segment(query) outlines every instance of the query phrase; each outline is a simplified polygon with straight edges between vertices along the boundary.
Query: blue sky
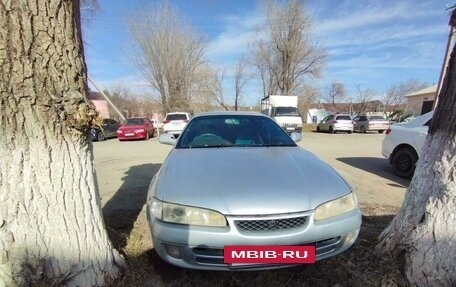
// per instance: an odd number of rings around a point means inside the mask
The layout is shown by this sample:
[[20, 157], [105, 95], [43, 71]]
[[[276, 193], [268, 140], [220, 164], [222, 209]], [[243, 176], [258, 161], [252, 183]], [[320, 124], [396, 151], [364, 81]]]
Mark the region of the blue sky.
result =
[[[416, 79], [431, 85], [437, 83], [444, 55], [449, 29], [448, 22], [450, 13], [444, 9], [455, 3], [444, 0], [360, 1], [349, 1], [313, 0], [306, 3], [313, 21], [315, 34], [329, 55], [321, 78], [309, 82], [320, 87], [324, 94], [326, 85], [334, 81], [339, 81], [345, 84], [349, 96], [354, 96], [357, 86], [375, 89], [380, 95], [392, 84], [412, 79]], [[89, 75], [102, 87], [106, 89], [119, 85], [130, 87], [134, 91], [144, 90], [147, 83], [128, 56], [132, 53], [131, 42], [126, 26], [126, 16], [139, 9], [149, 1], [131, 0], [98, 0], [101, 9], [84, 28], [85, 52]], [[196, 31], [204, 35], [207, 40], [206, 60], [218, 68], [232, 69], [237, 60], [248, 51], [248, 41], [254, 37], [253, 27], [262, 20], [257, 1], [243, 0], [170, 0], [178, 9], [182, 17], [192, 25]], [[258, 81], [252, 80], [245, 91], [244, 104], [256, 104], [262, 96]], [[225, 83], [225, 95], [229, 100], [232, 93], [232, 85], [229, 77]]]

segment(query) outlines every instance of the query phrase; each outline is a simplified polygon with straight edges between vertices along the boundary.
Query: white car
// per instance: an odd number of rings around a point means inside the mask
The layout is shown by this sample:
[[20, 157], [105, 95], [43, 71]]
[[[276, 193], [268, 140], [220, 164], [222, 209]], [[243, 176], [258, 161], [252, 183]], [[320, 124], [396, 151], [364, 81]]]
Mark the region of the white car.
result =
[[163, 129], [164, 133], [166, 133], [173, 134], [176, 139], [182, 132], [191, 118], [191, 117], [190, 113], [182, 112], [173, 112], [167, 114], [163, 122]]
[[336, 115], [329, 115], [322, 120], [317, 126], [317, 132], [327, 131], [330, 133], [343, 132], [352, 133], [354, 129], [354, 125], [351, 116], [347, 114], [338, 114]]
[[429, 126], [432, 120], [433, 112], [429, 112], [409, 122], [395, 124], [386, 130], [386, 135], [382, 143], [382, 155], [389, 159], [391, 165], [394, 173], [401, 177], [410, 178], [414, 175], [415, 166], [427, 135]]

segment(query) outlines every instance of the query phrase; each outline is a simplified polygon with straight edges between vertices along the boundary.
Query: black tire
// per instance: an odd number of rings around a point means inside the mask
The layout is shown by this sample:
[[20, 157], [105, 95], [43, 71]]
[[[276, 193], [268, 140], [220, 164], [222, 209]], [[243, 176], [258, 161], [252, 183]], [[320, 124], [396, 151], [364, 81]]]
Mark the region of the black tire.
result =
[[321, 132], [319, 125], [318, 127], [317, 125], [316, 132]]
[[364, 126], [361, 126], [360, 129], [361, 134], [362, 133], [366, 133], [366, 130]]
[[98, 141], [102, 141], [106, 140], [106, 138], [102, 131], [101, 131], [100, 132], [99, 131], [97, 135], [97, 139]]
[[329, 127], [329, 132], [330, 134], [334, 134], [335, 132], [332, 126]]
[[352, 134], [352, 131], [349, 131], [346, 133], [351, 134]]
[[378, 130], [378, 133], [381, 134], [385, 131], [383, 130]]
[[414, 175], [415, 167], [418, 157], [416, 153], [413, 149], [409, 148], [401, 148], [394, 153], [392, 160], [392, 168], [394, 173], [399, 176], [405, 178], [410, 178]]

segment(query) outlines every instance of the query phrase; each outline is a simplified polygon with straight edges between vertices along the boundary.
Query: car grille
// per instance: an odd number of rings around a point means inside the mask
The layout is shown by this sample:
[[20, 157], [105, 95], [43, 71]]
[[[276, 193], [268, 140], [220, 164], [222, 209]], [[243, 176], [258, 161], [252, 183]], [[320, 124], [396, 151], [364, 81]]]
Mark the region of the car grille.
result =
[[286, 218], [278, 219], [256, 220], [235, 220], [234, 222], [237, 228], [241, 232], [254, 232], [271, 231], [275, 231], [284, 230], [301, 227], [306, 224], [307, 219], [307, 215], [302, 217]]

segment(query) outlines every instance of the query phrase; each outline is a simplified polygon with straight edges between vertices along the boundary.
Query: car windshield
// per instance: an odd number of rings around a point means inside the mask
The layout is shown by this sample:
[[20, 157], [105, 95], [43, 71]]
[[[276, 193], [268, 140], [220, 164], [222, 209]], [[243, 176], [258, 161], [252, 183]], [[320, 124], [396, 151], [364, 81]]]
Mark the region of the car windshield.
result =
[[351, 120], [351, 117], [348, 115], [340, 115], [336, 117], [336, 120]]
[[187, 120], [187, 118], [186, 114], [168, 114], [166, 117], [167, 122], [168, 121], [181, 120]]
[[297, 146], [294, 142], [282, 128], [275, 123], [272, 119], [262, 116], [236, 115], [209, 115], [207, 116], [200, 116], [193, 119], [192, 120], [179, 138], [176, 148], [202, 148], [225, 147], [255, 147], [286, 146]]
[[275, 107], [272, 114], [274, 114], [271, 116], [299, 116], [299, 113], [296, 107]]
[[125, 125], [127, 126], [144, 125], [144, 119], [138, 118], [130, 118], [125, 121]]
[[370, 119], [368, 120], [376, 121], [385, 120], [383, 117], [379, 116], [372, 116], [368, 118]]

